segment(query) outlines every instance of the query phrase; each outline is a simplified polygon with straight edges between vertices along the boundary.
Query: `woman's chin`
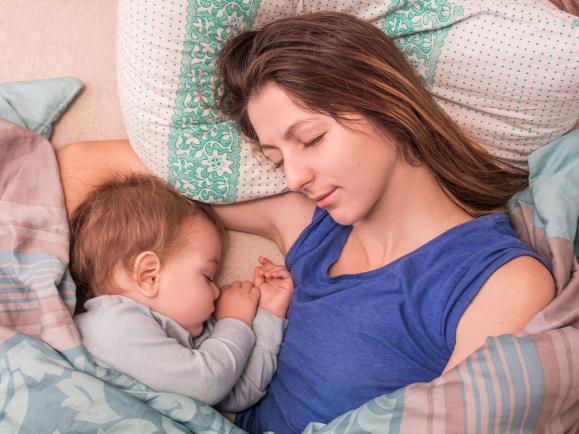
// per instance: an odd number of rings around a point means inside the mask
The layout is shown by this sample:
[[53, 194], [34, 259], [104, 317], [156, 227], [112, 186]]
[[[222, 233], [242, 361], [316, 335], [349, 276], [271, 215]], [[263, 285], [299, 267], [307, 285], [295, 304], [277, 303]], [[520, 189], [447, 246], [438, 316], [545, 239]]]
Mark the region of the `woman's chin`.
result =
[[352, 225], [357, 219], [354, 214], [350, 211], [337, 208], [335, 209], [329, 209], [327, 210], [330, 215], [335, 222], [343, 226]]

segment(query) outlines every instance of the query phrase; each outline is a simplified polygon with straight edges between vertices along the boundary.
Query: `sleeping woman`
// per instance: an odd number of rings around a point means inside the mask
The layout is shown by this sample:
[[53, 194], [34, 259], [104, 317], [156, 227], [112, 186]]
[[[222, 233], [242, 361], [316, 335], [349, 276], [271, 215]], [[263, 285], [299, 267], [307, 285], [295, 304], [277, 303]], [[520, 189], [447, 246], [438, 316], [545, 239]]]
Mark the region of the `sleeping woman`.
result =
[[[555, 296], [552, 275], [538, 256], [517, 238], [504, 211], [509, 198], [527, 185], [527, 174], [494, 158], [466, 135], [436, 104], [402, 54], [381, 31], [365, 21], [341, 13], [320, 13], [282, 19], [255, 31], [244, 32], [227, 43], [218, 60], [218, 72], [223, 88], [219, 105], [268, 158], [283, 169], [290, 193], [248, 202], [214, 207], [228, 228], [260, 235], [273, 240], [284, 254], [296, 285], [287, 316], [288, 326], [279, 355], [277, 372], [264, 399], [236, 417], [236, 423], [249, 432], [297, 433], [311, 421], [326, 422], [381, 395], [416, 382], [429, 382], [455, 366], [483, 344], [487, 337], [516, 333]], [[89, 150], [81, 143], [58, 155], [64, 167], [72, 167], [71, 160], [91, 159], [93, 168], [82, 172], [62, 171], [69, 207], [84, 195], [92, 174], [107, 177], [112, 171], [97, 170], [99, 158], [111, 169], [146, 170], [124, 142]]]

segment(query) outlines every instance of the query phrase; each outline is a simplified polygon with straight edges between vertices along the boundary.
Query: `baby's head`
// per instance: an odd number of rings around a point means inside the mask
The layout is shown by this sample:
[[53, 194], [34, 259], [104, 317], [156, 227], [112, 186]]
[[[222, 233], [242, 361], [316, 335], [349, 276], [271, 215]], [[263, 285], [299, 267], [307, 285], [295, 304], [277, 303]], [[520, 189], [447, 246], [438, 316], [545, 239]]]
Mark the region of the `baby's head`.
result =
[[160, 179], [146, 175], [132, 175], [119, 180], [108, 182], [96, 188], [74, 212], [71, 222], [71, 250], [70, 267], [72, 275], [80, 290], [81, 299], [104, 295], [124, 295], [176, 321], [194, 335], [200, 334], [204, 323], [214, 310], [214, 302], [220, 292], [213, 281], [220, 262], [223, 236], [223, 225], [207, 205], [189, 201]]

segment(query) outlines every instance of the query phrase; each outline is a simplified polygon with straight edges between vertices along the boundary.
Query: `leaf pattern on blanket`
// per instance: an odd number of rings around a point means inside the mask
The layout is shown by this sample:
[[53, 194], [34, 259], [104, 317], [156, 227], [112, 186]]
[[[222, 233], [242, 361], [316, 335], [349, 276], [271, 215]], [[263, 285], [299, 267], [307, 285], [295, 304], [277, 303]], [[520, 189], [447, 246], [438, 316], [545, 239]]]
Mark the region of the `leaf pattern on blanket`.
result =
[[[122, 417], [106, 404], [105, 390], [102, 383], [95, 383], [90, 376], [79, 372], [72, 372], [71, 377], [60, 381], [56, 385], [66, 397], [63, 402], [62, 405], [76, 411], [77, 413], [75, 419], [79, 421], [88, 422], [98, 424], [118, 420]], [[94, 403], [105, 403], [97, 407]]]

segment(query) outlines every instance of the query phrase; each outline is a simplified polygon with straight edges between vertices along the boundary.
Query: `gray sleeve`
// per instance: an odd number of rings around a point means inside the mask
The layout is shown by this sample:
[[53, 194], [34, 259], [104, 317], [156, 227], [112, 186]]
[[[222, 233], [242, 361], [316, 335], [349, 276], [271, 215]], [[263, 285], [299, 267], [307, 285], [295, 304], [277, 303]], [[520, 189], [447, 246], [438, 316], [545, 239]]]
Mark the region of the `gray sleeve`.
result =
[[256, 336], [256, 342], [245, 369], [236, 385], [228, 395], [216, 405], [217, 410], [229, 412], [238, 412], [246, 409], [258, 401], [266, 394], [266, 390], [277, 368], [277, 358], [287, 321], [276, 316], [265, 310], [259, 308], [253, 324], [253, 329]]
[[112, 307], [90, 321], [85, 320], [79, 323], [84, 343], [88, 351], [92, 353], [98, 363], [118, 370], [133, 377], [157, 391], [174, 392], [195, 398], [213, 405], [222, 400], [234, 386], [246, 365], [248, 357], [255, 342], [254, 332], [241, 321], [229, 318], [216, 322], [210, 336], [201, 343], [197, 349], [187, 348], [168, 336], [163, 329], [148, 312], [135, 303], [123, 303]]

